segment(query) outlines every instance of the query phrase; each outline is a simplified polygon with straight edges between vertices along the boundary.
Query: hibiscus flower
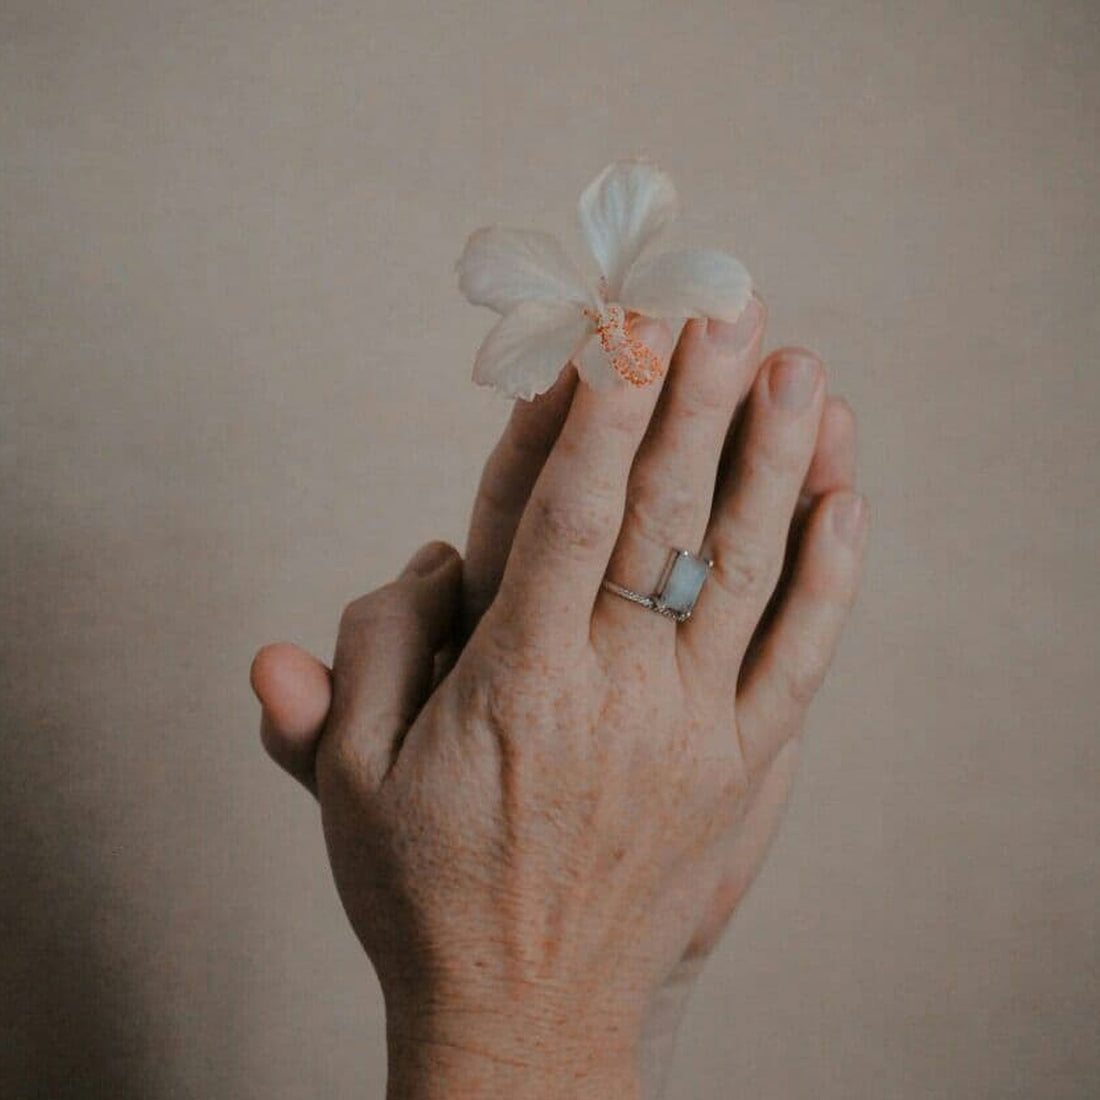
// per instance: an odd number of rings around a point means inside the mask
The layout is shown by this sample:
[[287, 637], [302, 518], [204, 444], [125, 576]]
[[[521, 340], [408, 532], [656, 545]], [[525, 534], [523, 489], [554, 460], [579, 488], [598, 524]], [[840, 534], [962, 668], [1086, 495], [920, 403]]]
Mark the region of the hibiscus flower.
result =
[[737, 258], [713, 249], [671, 251], [643, 260], [645, 250], [676, 216], [679, 201], [670, 176], [646, 159], [612, 162], [581, 194], [578, 210], [582, 232], [601, 275], [588, 279], [553, 236], [541, 232], [489, 226], [472, 233], [456, 265], [460, 290], [472, 304], [487, 306], [502, 315], [478, 349], [473, 378], [512, 397], [530, 399], [550, 388], [567, 362], [573, 360], [583, 381], [599, 390], [624, 383], [646, 385], [664, 373], [658, 357], [631, 333], [637, 316], [672, 319], [709, 317], [732, 322], [740, 316], [752, 292], [752, 278]]

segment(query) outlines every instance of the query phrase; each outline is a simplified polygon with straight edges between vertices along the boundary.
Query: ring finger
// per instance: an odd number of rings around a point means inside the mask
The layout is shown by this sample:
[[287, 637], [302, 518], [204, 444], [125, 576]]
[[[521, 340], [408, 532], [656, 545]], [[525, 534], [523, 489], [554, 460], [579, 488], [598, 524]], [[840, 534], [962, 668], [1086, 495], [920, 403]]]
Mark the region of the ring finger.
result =
[[[674, 548], [696, 553], [707, 526], [719, 460], [731, 417], [754, 375], [764, 332], [766, 311], [760, 299], [753, 297], [736, 323], [691, 320], [684, 326], [661, 398], [631, 470], [623, 523], [608, 569], [607, 579], [645, 595], [653, 592]], [[605, 590], [596, 605], [594, 632], [636, 631], [648, 624], [650, 636], [674, 645], [675, 629], [641, 607]]]

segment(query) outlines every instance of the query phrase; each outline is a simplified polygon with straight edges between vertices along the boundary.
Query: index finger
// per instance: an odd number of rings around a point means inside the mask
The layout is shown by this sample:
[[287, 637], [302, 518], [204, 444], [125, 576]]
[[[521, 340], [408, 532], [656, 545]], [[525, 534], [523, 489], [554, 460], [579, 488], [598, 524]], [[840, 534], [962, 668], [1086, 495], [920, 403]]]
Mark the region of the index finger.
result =
[[540, 471], [557, 438], [570, 407], [577, 381], [576, 370], [570, 365], [550, 390], [531, 401], [517, 399], [504, 432], [486, 462], [471, 515], [464, 562], [463, 611], [464, 633], [469, 634], [496, 595], [520, 520]]

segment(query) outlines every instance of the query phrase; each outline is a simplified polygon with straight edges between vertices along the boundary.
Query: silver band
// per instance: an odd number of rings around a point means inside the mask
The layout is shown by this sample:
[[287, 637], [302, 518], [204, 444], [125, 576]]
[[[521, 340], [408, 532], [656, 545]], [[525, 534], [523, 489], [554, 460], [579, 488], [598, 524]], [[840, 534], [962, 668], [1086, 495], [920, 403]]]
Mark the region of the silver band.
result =
[[690, 619], [702, 588], [713, 562], [681, 549], [670, 550], [670, 556], [659, 582], [657, 591], [652, 594], [646, 594], [619, 584], [605, 577], [601, 585], [606, 591], [679, 623], [684, 623]]
[[625, 587], [605, 578], [601, 584], [604, 589], [618, 596], [678, 622], [686, 621], [690, 616], [690, 612], [676, 612], [660, 604], [656, 596], [652, 595], [647, 595]]

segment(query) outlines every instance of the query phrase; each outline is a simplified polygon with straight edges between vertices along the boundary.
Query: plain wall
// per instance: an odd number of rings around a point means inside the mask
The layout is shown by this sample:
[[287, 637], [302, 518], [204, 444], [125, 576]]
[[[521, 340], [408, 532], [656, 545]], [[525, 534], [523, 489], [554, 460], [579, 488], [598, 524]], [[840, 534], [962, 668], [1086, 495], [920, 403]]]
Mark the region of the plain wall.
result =
[[315, 806], [262, 755], [246, 670], [259, 643], [290, 637], [328, 659], [342, 604], [387, 579], [424, 539], [461, 541], [480, 466], [508, 412], [505, 401], [469, 383], [472, 355], [491, 318], [459, 297], [451, 268], [469, 230], [493, 221], [560, 232], [579, 250], [573, 219], [579, 189], [612, 158], [646, 152], [674, 173], [686, 208], [676, 240], [730, 248], [751, 268], [772, 311], [772, 339], [815, 347], [861, 419], [861, 485], [873, 501], [874, 527], [864, 591], [813, 719], [795, 798], [770, 862], [694, 994], [672, 1080], [671, 1097], [1086, 1097], [1098, 1073], [1098, 554], [1100, 8], [1092, 0], [698, 3], [364, 2], [7, 0], [0, 12], [0, 281], [3, 705], [0, 1093], [6, 1097], [265, 1098], [380, 1096], [384, 1077], [381, 1000], [331, 887]]

